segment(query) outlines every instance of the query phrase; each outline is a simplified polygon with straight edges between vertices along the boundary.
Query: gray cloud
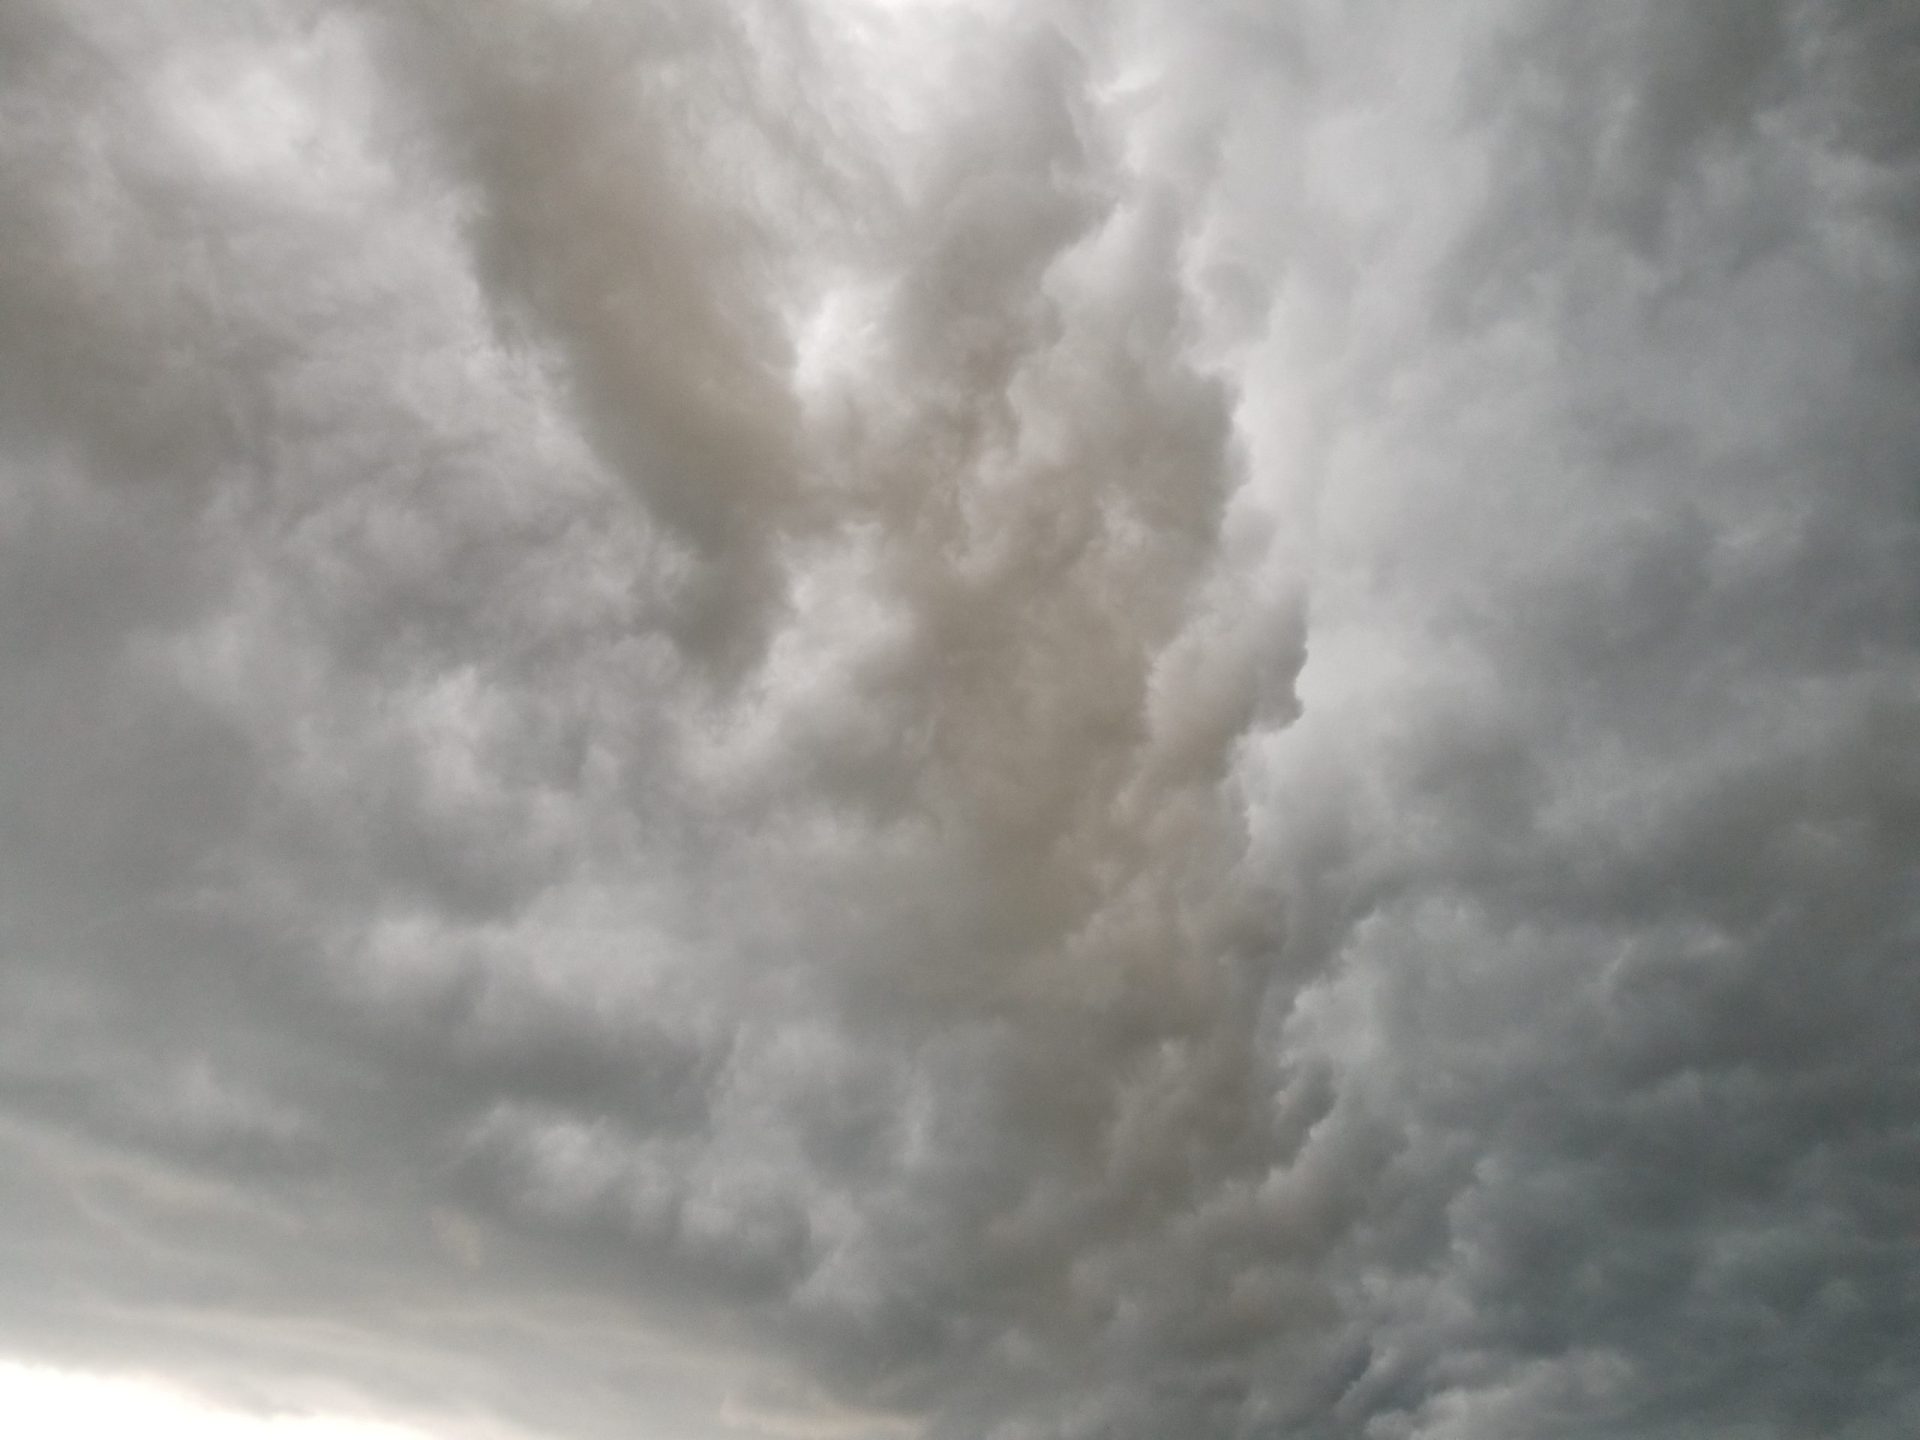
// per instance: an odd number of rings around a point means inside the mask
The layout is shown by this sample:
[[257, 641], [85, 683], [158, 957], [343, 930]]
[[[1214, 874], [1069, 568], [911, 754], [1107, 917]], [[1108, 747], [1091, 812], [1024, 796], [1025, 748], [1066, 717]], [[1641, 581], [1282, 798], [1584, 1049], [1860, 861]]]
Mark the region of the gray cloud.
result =
[[1920, 852], [1915, 166], [1901, 8], [1839, 5], [1259, 7], [125, 4], [30, 0], [0, 14], [0, 870], [7, 896], [0, 1018], [0, 1335], [12, 1353], [159, 1370], [267, 1406], [342, 1393], [463, 1433], [1069, 1437], [1895, 1436], [1912, 1430], [1916, 1287], [1915, 855]]

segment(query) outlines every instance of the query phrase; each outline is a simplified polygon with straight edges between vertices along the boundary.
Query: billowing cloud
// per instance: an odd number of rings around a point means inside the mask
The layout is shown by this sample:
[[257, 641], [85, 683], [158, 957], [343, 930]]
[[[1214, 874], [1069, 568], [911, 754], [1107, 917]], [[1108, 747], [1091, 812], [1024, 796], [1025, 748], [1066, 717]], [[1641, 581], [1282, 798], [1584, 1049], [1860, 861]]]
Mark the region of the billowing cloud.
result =
[[1903, 5], [1485, 2], [1450, 7], [872, 0], [817, 4], [20, 0], [0, 13], [0, 934], [0, 1348], [28, 1362], [167, 1375], [245, 1406], [354, 1403], [444, 1436], [1151, 1437], [1889, 1437], [1913, 1430], [1920, 1328], [1920, 744], [1920, 142]]

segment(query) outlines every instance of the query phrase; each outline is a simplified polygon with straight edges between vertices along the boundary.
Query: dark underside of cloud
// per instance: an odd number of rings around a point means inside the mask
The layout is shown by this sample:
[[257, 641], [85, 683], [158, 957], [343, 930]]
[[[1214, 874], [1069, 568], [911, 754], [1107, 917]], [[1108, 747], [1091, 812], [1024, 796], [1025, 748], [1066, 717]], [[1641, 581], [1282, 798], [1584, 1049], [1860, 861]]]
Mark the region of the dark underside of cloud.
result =
[[1920, 26], [1899, 0], [1367, 3], [666, 0], [12, 0], [0, 6], [0, 1353], [166, 1373], [268, 1406], [342, 1392], [457, 1436], [1002, 1440], [1894, 1440], [1920, 1431]]

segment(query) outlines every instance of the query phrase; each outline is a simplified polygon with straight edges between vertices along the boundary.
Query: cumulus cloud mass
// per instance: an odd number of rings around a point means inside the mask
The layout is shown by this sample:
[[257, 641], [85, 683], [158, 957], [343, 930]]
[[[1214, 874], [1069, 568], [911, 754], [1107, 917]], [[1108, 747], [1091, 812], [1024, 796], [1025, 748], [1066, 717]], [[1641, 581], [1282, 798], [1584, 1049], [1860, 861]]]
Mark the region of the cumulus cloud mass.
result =
[[1920, 24], [1907, 0], [1470, 0], [1444, 5], [1318, 0], [4, 0], [0, 56], [0, 1360], [184, 1385], [241, 1411], [342, 1411], [449, 1440], [1895, 1440], [1920, 1429]]

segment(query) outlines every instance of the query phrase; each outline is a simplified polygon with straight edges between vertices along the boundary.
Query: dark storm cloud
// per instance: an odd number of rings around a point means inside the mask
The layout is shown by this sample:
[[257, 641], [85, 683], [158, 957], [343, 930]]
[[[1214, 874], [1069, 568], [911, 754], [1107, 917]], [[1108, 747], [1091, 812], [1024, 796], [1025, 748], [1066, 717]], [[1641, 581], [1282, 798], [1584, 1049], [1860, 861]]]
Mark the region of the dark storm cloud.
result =
[[1, 1330], [16, 1353], [158, 1369], [273, 1403], [343, 1384], [459, 1435], [493, 1420], [555, 1435], [1302, 1436], [1891, 1436], [1912, 1429], [1920, 1055], [1911, 1036], [1920, 848], [1916, 137], [1903, 90], [1912, 26], [1898, 5], [1181, 7], [35, 4], [0, 14], [0, 468], [0, 872], [6, 880]]

